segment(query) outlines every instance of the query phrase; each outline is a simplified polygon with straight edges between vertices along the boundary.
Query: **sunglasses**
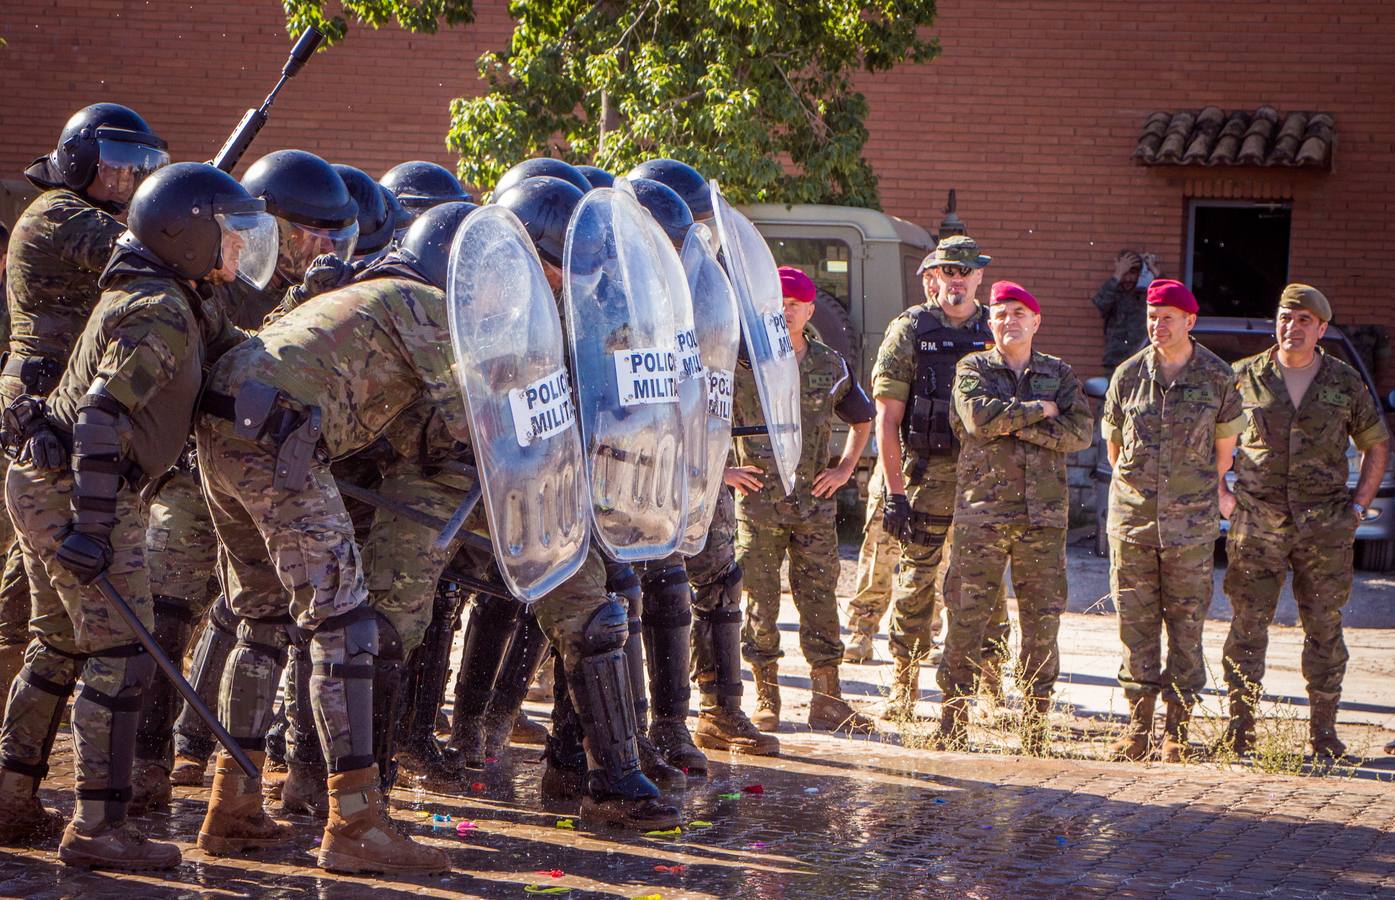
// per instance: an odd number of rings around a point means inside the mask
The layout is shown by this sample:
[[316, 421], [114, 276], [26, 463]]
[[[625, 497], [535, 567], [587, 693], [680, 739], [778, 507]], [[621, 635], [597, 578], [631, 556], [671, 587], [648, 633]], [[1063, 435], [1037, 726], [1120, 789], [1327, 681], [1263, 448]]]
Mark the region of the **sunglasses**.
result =
[[949, 265], [941, 265], [936, 268], [947, 276], [952, 277], [956, 276], [961, 277], [967, 277], [974, 271], [972, 267], [961, 265], [947, 264]]

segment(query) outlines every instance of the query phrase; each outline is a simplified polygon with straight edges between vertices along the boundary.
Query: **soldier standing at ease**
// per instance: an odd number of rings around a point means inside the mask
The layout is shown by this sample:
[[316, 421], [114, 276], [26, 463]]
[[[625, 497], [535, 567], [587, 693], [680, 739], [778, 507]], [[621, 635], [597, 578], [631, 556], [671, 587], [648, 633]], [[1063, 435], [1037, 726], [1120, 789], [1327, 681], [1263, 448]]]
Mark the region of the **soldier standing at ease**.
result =
[[956, 463], [960, 446], [950, 427], [951, 387], [955, 366], [966, 354], [987, 349], [991, 341], [986, 312], [974, 299], [990, 257], [981, 255], [975, 241], [964, 234], [943, 239], [920, 265], [927, 303], [909, 308], [889, 324], [874, 367], [873, 393], [877, 408], [878, 451], [886, 482], [884, 527], [901, 541], [901, 557], [893, 589], [890, 647], [896, 665], [887, 716], [911, 715], [918, 695], [919, 663], [931, 648], [931, 627], [941, 586], [938, 571], [954, 505]]
[[[1139, 761], [1150, 755], [1153, 712], [1159, 691], [1167, 704], [1162, 760], [1180, 762], [1186, 751], [1190, 710], [1206, 680], [1201, 644], [1203, 622], [1211, 600], [1214, 547], [1219, 523], [1218, 497], [1244, 420], [1231, 366], [1189, 337], [1199, 306], [1189, 289], [1173, 279], [1152, 281], [1147, 292], [1149, 345], [1116, 367], [1106, 396], [1101, 426], [1113, 468], [1107, 523], [1111, 554], [1111, 590], [1118, 613], [1123, 656], [1119, 677], [1131, 709], [1128, 730], [1111, 748], [1117, 756]], [[1164, 626], [1168, 636], [1167, 665], [1162, 666], [1160, 640]]]
[[[1310, 701], [1310, 740], [1314, 756], [1343, 757], [1346, 748], [1336, 735], [1335, 720], [1348, 655], [1342, 635], [1341, 609], [1350, 597], [1355, 530], [1383, 477], [1389, 454], [1389, 432], [1365, 382], [1353, 368], [1317, 348], [1332, 315], [1328, 299], [1311, 285], [1289, 284], [1282, 293], [1276, 318], [1276, 345], [1234, 365], [1246, 417], [1236, 456], [1234, 494], [1222, 482], [1221, 511], [1231, 521], [1227, 539], [1228, 568], [1223, 585], [1234, 611], [1224, 655], [1229, 698], [1228, 739], [1237, 754], [1253, 749], [1256, 705], [1265, 668], [1268, 631], [1287, 569], [1293, 569], [1295, 595], [1305, 636], [1301, 662]], [[1356, 491], [1347, 491], [1349, 439], [1363, 455]]]
[[1094, 419], [1078, 379], [1066, 362], [1032, 349], [1033, 337], [1041, 325], [1040, 306], [1034, 296], [1016, 283], [1001, 281], [993, 285], [988, 311], [994, 349], [966, 356], [957, 366], [953, 390], [955, 431], [962, 445], [957, 467], [957, 494], [948, 556], [945, 595], [950, 620], [938, 680], [945, 697], [938, 742], [946, 748], [964, 743], [968, 699], [974, 691], [983, 639], [999, 603], [1005, 565], [1010, 561], [1017, 590], [1022, 640], [1021, 662], [1024, 673], [1024, 750], [1041, 752], [1053, 685], [1059, 671], [1058, 628], [1066, 604], [1067, 454], [1089, 447]]
[[[853, 710], [841, 697], [838, 670], [843, 652], [835, 591], [838, 571], [835, 492], [849, 480], [869, 436], [876, 410], [838, 352], [804, 334], [815, 308], [815, 284], [798, 268], [781, 267], [779, 271], [790, 338], [798, 363], [801, 386], [802, 453], [793, 494], [784, 497], [764, 488], [764, 482], [777, 478], [769, 437], [739, 438], [736, 445], [737, 465], [757, 470], [745, 473], [745, 489], [737, 502], [738, 542], [737, 561], [745, 575], [747, 601], [742, 654], [754, 666], [758, 701], [753, 721], [762, 731], [777, 731], [781, 705], [778, 687], [780, 572], [786, 554], [790, 562], [790, 588], [800, 615], [800, 645], [811, 668], [812, 699], [807, 720], [813, 729], [873, 729], [873, 723]], [[739, 425], [763, 419], [754, 379], [744, 368], [738, 372], [734, 401], [734, 419]], [[833, 414], [851, 427], [836, 465], [826, 467]]]

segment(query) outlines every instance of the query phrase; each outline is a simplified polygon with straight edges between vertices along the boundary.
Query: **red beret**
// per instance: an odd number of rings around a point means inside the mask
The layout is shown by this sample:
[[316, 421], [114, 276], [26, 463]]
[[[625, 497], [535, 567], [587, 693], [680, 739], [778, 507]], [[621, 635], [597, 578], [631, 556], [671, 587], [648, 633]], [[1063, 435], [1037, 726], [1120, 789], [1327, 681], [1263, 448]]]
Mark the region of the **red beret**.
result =
[[811, 303], [815, 302], [816, 290], [814, 283], [802, 270], [794, 267], [783, 266], [778, 269], [782, 290], [782, 296], [791, 298], [800, 302]]
[[1147, 288], [1146, 299], [1147, 304], [1157, 306], [1171, 306], [1188, 313], [1196, 314], [1200, 311], [1196, 298], [1186, 286], [1177, 280], [1159, 278], [1152, 281]]
[[990, 305], [1015, 301], [1019, 302], [1035, 313], [1040, 314], [1040, 306], [1037, 300], [1033, 295], [1020, 285], [1009, 281], [997, 281], [991, 286]]

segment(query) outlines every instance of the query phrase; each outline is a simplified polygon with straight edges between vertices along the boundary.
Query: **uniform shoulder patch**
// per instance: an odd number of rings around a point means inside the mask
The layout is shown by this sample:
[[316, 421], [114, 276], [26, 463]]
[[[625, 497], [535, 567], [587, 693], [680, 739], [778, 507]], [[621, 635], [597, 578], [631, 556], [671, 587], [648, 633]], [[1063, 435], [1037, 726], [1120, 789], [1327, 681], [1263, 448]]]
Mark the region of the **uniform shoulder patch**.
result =
[[978, 374], [972, 373], [961, 373], [958, 377], [957, 384], [960, 391], [966, 393], [976, 390], [981, 386], [981, 380]]

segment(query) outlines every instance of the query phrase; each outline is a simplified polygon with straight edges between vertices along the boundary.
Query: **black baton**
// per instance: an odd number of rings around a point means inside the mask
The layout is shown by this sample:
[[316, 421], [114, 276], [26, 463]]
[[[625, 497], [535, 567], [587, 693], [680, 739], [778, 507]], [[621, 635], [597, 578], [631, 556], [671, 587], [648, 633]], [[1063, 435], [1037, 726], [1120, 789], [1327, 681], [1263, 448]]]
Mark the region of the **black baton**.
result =
[[154, 639], [110, 581], [104, 571], [95, 579], [94, 583], [135, 634], [138, 641], [190, 706], [194, 710], [241, 769], [251, 778], [259, 777], [260, 772], [247, 755], [226, 730]]

